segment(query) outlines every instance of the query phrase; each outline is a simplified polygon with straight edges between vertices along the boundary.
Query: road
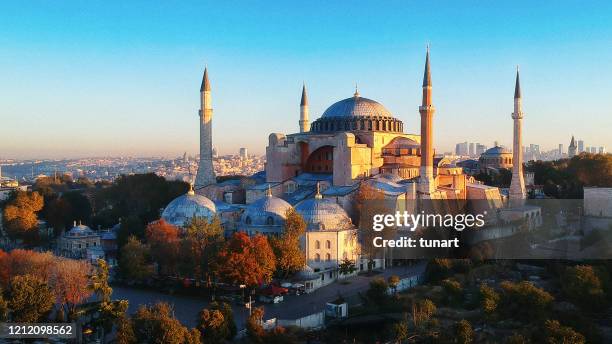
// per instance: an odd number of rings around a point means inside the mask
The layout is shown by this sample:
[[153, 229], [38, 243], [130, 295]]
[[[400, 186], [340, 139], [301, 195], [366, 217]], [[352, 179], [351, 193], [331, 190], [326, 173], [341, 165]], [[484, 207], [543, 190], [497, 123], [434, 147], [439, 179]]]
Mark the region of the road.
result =
[[[332, 301], [340, 295], [346, 298], [354, 296], [367, 290], [372, 279], [376, 277], [386, 277], [397, 274], [401, 278], [412, 276], [423, 272], [425, 268], [425, 262], [412, 266], [389, 268], [374, 276], [366, 276], [362, 275], [351, 277], [348, 284], [334, 283], [320, 288], [309, 294], [297, 296], [286, 296], [282, 303], [271, 305], [265, 305], [265, 319], [275, 318], [286, 319], [294, 319], [324, 310], [326, 302]], [[129, 299], [129, 314], [134, 313], [140, 304], [153, 304], [160, 301], [166, 302], [174, 306], [175, 317], [185, 325], [191, 327], [196, 325], [198, 312], [209, 305], [209, 300], [199, 297], [164, 294], [160, 292], [116, 286], [113, 292], [113, 299]], [[243, 328], [249, 311], [245, 308], [237, 305], [232, 305], [235, 319], [238, 328]], [[262, 306], [256, 302], [255, 306]]]

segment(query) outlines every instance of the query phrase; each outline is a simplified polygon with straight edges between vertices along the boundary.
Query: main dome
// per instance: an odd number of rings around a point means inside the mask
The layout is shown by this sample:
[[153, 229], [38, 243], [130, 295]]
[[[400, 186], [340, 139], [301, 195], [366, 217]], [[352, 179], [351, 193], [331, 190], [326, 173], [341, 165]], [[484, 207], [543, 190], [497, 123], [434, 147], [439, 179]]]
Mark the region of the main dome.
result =
[[391, 113], [381, 104], [371, 99], [360, 97], [358, 94], [354, 96], [337, 102], [332, 105], [323, 113], [322, 118], [341, 117], [392, 117]]

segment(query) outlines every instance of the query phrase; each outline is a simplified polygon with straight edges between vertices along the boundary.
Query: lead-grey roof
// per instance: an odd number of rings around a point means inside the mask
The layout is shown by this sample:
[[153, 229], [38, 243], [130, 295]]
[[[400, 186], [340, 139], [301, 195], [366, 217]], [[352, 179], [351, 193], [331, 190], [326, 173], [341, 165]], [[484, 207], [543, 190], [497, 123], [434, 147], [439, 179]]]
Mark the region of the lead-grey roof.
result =
[[191, 191], [186, 194], [176, 198], [167, 205], [162, 214], [162, 218], [167, 222], [175, 226], [180, 227], [186, 226], [193, 217], [200, 217], [210, 219], [216, 214], [216, 207], [214, 202], [204, 196], [195, 194]]
[[378, 116], [385, 117], [392, 117], [392, 115], [382, 104], [370, 99], [357, 96], [354, 96], [337, 102], [332, 105], [323, 113], [322, 118], [337, 117], [374, 117]]
[[311, 231], [326, 230], [340, 230], [352, 227], [350, 219], [347, 214], [341, 206], [330, 200], [319, 197], [307, 199], [299, 203], [295, 208], [295, 209], [303, 218], [307, 225], [307, 230]]

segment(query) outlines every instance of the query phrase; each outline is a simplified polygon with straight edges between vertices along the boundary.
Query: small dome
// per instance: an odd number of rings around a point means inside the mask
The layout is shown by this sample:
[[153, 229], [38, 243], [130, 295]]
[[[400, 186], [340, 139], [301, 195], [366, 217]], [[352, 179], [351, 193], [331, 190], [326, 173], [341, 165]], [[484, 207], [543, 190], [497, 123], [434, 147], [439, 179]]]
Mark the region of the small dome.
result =
[[286, 217], [286, 212], [291, 206], [289, 203], [277, 197], [273, 197], [269, 189], [266, 196], [250, 204], [242, 215], [241, 222], [247, 225], [264, 226], [277, 226], [283, 224]]
[[499, 146], [495, 146], [487, 150], [483, 153], [483, 156], [493, 157], [494, 156], [499, 156], [503, 154], [511, 154], [513, 153], [509, 150], [503, 147]]
[[296, 273], [294, 277], [295, 280], [304, 281], [308, 281], [317, 280], [321, 277], [310, 267], [311, 266], [305, 265], [303, 269]]
[[323, 113], [322, 118], [337, 117], [374, 117], [378, 116], [383, 117], [392, 117], [391, 113], [381, 104], [371, 99], [361, 97], [356, 94], [355, 96], [337, 102], [332, 105]]
[[349, 217], [342, 207], [336, 203], [328, 199], [324, 199], [317, 191], [317, 195], [313, 198], [302, 201], [297, 205], [295, 209], [303, 218], [307, 225], [307, 230], [311, 231], [324, 230], [334, 230], [347, 228], [351, 226], [351, 221]]
[[66, 233], [66, 236], [71, 237], [83, 237], [96, 235], [96, 234], [92, 229], [85, 225], [81, 224], [77, 225], [75, 223], [75, 226]]
[[216, 206], [211, 200], [204, 196], [195, 194], [191, 189], [187, 194], [177, 197], [167, 205], [162, 214], [162, 218], [167, 222], [175, 226], [180, 227], [186, 226], [194, 217], [200, 217], [208, 219], [212, 219], [215, 215], [216, 211]]

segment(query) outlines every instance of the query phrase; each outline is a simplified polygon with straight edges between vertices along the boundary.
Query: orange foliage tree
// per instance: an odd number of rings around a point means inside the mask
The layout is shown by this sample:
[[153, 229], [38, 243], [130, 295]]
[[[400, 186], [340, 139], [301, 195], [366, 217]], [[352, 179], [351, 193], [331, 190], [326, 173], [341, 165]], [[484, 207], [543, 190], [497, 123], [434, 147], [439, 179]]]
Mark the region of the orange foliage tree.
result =
[[176, 274], [179, 251], [179, 229], [162, 219], [161, 220], [150, 223], [145, 230], [145, 234], [149, 245], [152, 258], [158, 264], [159, 268], [158, 272], [167, 275], [174, 275]]
[[245, 233], [240, 232], [235, 234], [227, 243], [224, 249], [219, 252], [217, 263], [217, 275], [225, 282], [235, 284], [244, 284], [251, 287], [270, 281], [276, 267], [276, 260], [271, 247], [266, 237], [261, 235], [257, 235], [251, 238]]
[[3, 218], [5, 227], [9, 235], [15, 237], [21, 237], [25, 235], [32, 234], [37, 227], [38, 222], [37, 213], [39, 211], [43, 208], [44, 202], [43, 197], [37, 192], [32, 192], [18, 191], [14, 199], [11, 199], [4, 209]]

